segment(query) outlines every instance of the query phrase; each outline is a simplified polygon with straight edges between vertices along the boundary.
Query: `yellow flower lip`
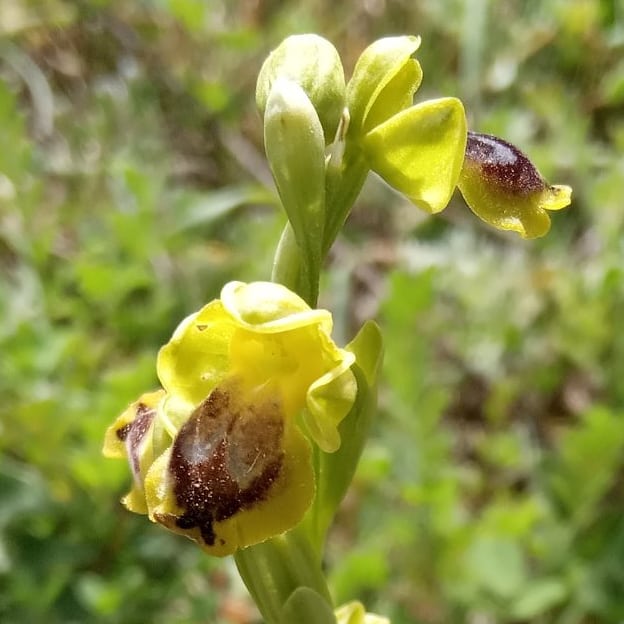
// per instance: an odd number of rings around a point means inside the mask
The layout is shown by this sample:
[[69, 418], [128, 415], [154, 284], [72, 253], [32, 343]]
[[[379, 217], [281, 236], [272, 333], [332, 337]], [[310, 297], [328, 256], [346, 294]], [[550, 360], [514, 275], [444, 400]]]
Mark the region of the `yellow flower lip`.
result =
[[177, 503], [185, 512], [175, 520], [177, 528], [186, 529], [198, 528], [202, 538], [208, 546], [214, 546], [217, 538], [213, 526], [215, 522], [227, 520], [244, 509], [264, 500], [283, 469], [284, 459], [283, 443], [284, 425], [278, 403], [269, 403], [253, 410], [239, 410], [233, 404], [231, 393], [217, 388], [191, 415], [174, 440], [168, 470], [174, 476], [173, 487]]
[[137, 513], [147, 513], [148, 509], [146, 502], [144, 485], [147, 474], [155, 458], [165, 448], [160, 446], [158, 437], [154, 432], [158, 419], [158, 415], [165, 393], [160, 389], [159, 391], [143, 394], [120, 415], [106, 431], [103, 449], [104, 456], [111, 458], [127, 458], [130, 469], [133, 476], [133, 486], [129, 493], [124, 497], [123, 501], [127, 508]]
[[518, 232], [523, 238], [535, 238], [545, 235], [550, 228], [550, 218], [546, 210], [559, 210], [570, 204], [572, 190], [569, 186], [548, 184], [525, 154], [509, 142], [492, 135], [468, 132], [465, 157], [458, 186], [467, 204], [478, 217], [497, 228]]
[[121, 458], [131, 455], [144, 440], [147, 431], [151, 425], [156, 413], [158, 405], [164, 394], [163, 390], [144, 394], [135, 402], [130, 405], [114, 422], [106, 431], [103, 449], [104, 456], [110, 458]]
[[238, 549], [264, 540], [289, 529], [299, 521], [311, 503], [315, 487], [310, 455], [310, 444], [294, 424], [284, 418], [282, 406], [270, 390], [250, 398], [243, 393], [236, 379], [230, 379], [219, 386], [195, 409], [177, 433], [168, 449], [152, 465], [145, 480], [145, 495], [150, 519], [194, 540], [211, 555], [222, 556], [231, 554]]
[[568, 206], [571, 202], [572, 188], [567, 185], [551, 185], [546, 189], [541, 198], [540, 207], [549, 210], [553, 211], [562, 209]]

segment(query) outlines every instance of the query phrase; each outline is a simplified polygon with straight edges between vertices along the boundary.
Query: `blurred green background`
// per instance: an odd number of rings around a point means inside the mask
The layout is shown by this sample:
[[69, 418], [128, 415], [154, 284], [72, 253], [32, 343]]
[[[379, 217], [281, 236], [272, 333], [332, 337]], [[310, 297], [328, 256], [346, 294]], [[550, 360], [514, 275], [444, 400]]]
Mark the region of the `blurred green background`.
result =
[[474, 219], [458, 196], [442, 215], [431, 219], [370, 178], [326, 268], [322, 304], [334, 310], [338, 340], [347, 340], [366, 317], [377, 317], [385, 332], [387, 351], [378, 422], [329, 541], [326, 567], [337, 602], [358, 598], [397, 624], [513, 623], [614, 624], [624, 621], [624, 193], [624, 8], [619, 0], [289, 0], [1, 0], [0, 23], [0, 621], [6, 624], [190, 623], [247, 624], [259, 621], [228, 560], [210, 560], [190, 543], [124, 511], [117, 500], [130, 484], [126, 465], [100, 457], [104, 427], [140, 392], [156, 385], [154, 355], [181, 319], [217, 294], [224, 281], [268, 278], [273, 248], [283, 223], [262, 152], [262, 125], [254, 107], [254, 81], [264, 56], [289, 33], [315, 31], [335, 42], [348, 74], [364, 46], [386, 34], [421, 34], [424, 81], [416, 99], [452, 94], [465, 100], [471, 128], [504, 136], [528, 152], [549, 181], [574, 186], [573, 207], [555, 215], [550, 236], [530, 243], [495, 231]]

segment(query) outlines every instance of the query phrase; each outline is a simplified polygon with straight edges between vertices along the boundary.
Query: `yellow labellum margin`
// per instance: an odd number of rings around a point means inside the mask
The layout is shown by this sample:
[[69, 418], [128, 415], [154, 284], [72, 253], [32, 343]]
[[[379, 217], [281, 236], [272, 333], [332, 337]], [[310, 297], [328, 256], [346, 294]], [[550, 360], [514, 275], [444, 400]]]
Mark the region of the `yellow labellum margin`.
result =
[[[315, 488], [310, 439], [328, 453], [340, 447], [339, 425], [355, 401], [356, 383], [350, 368], [356, 356], [336, 346], [331, 339], [332, 320], [329, 311], [311, 310], [303, 300], [282, 285], [266, 282], [245, 283], [233, 282], [224, 287], [220, 297], [183, 321], [159, 354], [157, 368], [164, 391], [143, 396], [119, 417], [106, 434], [105, 455], [129, 458], [136, 483], [124, 502], [130, 510], [148, 514], [151, 519], [196, 540], [206, 551], [219, 557], [286, 531], [299, 522], [313, 501]], [[149, 410], [149, 422], [145, 422], [145, 410]]]
[[157, 459], [148, 472], [144, 483], [150, 518], [177, 532], [192, 538], [210, 554], [221, 556], [231, 554], [240, 548], [257, 543], [289, 529], [297, 523], [310, 505], [314, 495], [314, 480], [310, 462], [311, 453], [310, 444], [293, 423], [285, 420], [279, 404], [272, 393], [254, 397], [252, 402], [247, 401], [235, 382], [219, 387], [198, 407], [180, 430], [171, 447]]

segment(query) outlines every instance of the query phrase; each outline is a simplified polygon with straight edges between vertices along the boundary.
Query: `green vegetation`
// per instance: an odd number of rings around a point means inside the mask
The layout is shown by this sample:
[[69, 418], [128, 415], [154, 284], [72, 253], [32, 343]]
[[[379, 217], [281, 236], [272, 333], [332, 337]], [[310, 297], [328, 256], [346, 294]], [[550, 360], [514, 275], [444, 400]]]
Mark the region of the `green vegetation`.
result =
[[465, 102], [471, 129], [503, 136], [529, 153], [547, 179], [574, 186], [573, 207], [555, 214], [549, 236], [533, 242], [496, 232], [473, 217], [458, 194], [443, 214], [429, 218], [371, 177], [327, 265], [320, 302], [334, 311], [339, 343], [348, 341], [365, 318], [378, 316], [387, 345], [379, 415], [352, 488], [331, 534], [327, 569], [338, 604], [356, 597], [397, 624], [507, 623], [610, 624], [624, 620], [624, 331], [624, 274], [622, 264], [624, 152], [624, 12], [617, 0], [366, 2], [262, 2], [214, 0], [2, 0], [0, 14], [0, 621], [10, 624], [256, 622], [254, 612], [234, 576], [231, 560], [210, 559], [191, 543], [123, 510], [117, 499], [129, 488], [127, 467], [100, 456], [104, 428], [143, 390], [156, 385], [155, 354], [182, 318], [216, 296], [225, 281], [267, 279], [273, 249], [284, 222], [262, 151], [262, 126], [254, 102], [255, 81], [265, 54], [291, 32], [318, 32], [337, 44], [349, 72], [364, 46], [384, 34], [420, 34], [424, 40], [418, 55], [426, 77], [417, 99], [453, 94]]

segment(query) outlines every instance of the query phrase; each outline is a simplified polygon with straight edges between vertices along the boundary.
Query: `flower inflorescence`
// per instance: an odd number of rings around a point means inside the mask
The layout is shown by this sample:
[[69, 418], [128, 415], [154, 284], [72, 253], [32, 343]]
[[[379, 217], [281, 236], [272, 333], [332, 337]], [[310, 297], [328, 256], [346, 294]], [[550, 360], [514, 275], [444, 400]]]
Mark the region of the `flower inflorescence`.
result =
[[326, 531], [353, 476], [375, 411], [377, 377], [382, 357], [382, 340], [377, 326], [369, 321], [347, 347], [339, 348], [332, 339], [332, 315], [316, 306], [321, 268], [369, 172], [373, 171], [417, 206], [433, 215], [445, 209], [457, 187], [474, 213], [492, 226], [532, 238], [544, 235], [551, 228], [547, 210], [557, 210], [570, 204], [571, 188], [549, 185], [522, 151], [498, 137], [468, 131], [463, 103], [453, 96], [413, 103], [424, 74], [415, 54], [421, 43], [419, 36], [388, 37], [372, 43], [360, 56], [350, 80], [346, 82], [340, 58], [332, 43], [314, 34], [288, 37], [266, 60], [257, 79], [256, 102], [263, 117], [266, 154], [288, 221], [276, 251], [271, 282], [229, 282], [216, 299], [182, 321], [158, 354], [157, 371], [162, 388], [140, 395], [106, 431], [104, 454], [127, 459], [133, 478], [132, 490], [122, 499], [126, 507], [196, 541], [207, 553], [218, 556], [235, 554], [240, 573], [269, 624], [387, 624], [387, 619], [369, 613], [356, 601], [334, 611], [320, 564]]

